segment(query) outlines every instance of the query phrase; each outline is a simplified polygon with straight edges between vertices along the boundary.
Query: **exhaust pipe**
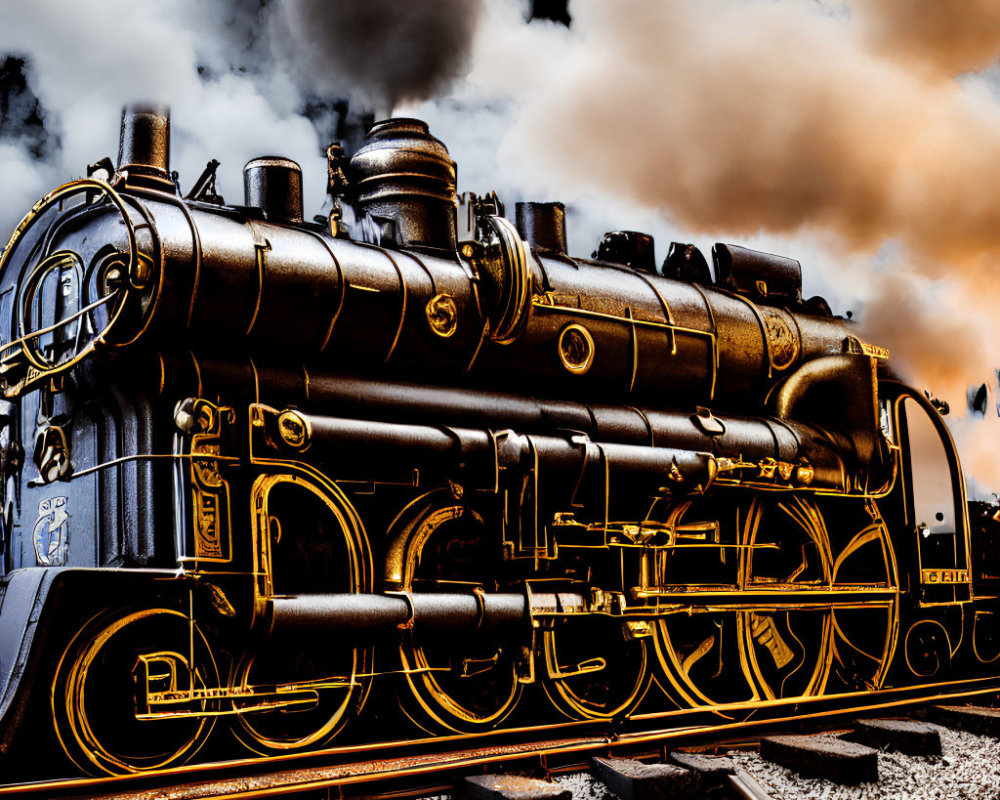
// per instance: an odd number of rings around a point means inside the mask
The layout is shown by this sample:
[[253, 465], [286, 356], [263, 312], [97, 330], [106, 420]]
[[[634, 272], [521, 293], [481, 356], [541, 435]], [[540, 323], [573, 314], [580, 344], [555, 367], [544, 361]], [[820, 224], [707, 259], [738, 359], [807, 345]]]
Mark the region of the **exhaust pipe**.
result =
[[170, 174], [169, 156], [170, 146], [170, 124], [169, 109], [166, 105], [132, 104], [123, 107], [118, 162], [118, 174], [124, 178], [126, 186], [148, 188], [175, 193], [176, 188]]

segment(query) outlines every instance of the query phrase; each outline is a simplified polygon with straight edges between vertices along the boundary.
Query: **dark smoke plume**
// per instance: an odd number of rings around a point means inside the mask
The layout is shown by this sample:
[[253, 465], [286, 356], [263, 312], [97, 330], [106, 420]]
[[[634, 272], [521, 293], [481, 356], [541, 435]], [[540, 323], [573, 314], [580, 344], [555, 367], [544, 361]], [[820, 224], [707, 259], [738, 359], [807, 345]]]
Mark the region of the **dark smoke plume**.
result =
[[28, 75], [29, 69], [27, 58], [10, 55], [0, 58], [0, 140], [14, 143], [24, 148], [33, 158], [42, 159], [49, 157], [59, 146], [58, 136], [53, 135], [45, 126], [46, 112], [29, 84]]
[[446, 90], [466, 70], [471, 54], [473, 35], [481, 10], [481, 0], [364, 0], [285, 0], [281, 9], [288, 35], [277, 47], [300, 76], [306, 88], [313, 92], [356, 97], [366, 100], [386, 114], [400, 102], [425, 100]]

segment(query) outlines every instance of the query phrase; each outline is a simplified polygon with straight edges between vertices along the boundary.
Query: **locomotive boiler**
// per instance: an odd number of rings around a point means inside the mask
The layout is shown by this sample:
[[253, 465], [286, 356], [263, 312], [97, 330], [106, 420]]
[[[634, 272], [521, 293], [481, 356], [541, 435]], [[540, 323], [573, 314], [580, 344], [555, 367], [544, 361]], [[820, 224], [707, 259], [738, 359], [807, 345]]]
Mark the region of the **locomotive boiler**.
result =
[[264, 755], [378, 738], [395, 712], [417, 737], [584, 720], [600, 725], [700, 708], [735, 718], [795, 702], [990, 675], [999, 656], [995, 596], [1000, 578], [992, 511], [970, 518], [958, 458], [942, 418], [925, 396], [891, 377], [886, 353], [818, 298], [803, 299], [799, 262], [720, 243], [708, 261], [691, 245], [674, 244], [659, 265], [649, 236], [628, 230], [608, 233], [591, 259], [568, 256], [562, 204], [519, 203], [512, 223], [495, 194], [456, 196], [456, 164], [423, 122], [406, 118], [378, 122], [349, 161], [336, 145], [329, 149], [329, 215], [305, 219], [299, 165], [282, 157], [257, 158], [245, 165], [243, 205], [228, 204], [215, 190], [213, 161], [185, 197], [169, 164], [169, 118], [162, 108], [129, 108], [123, 115], [118, 165], [106, 160], [41, 200], [18, 226], [0, 262], [0, 463], [3, 472], [0, 747], [7, 756], [48, 741], [80, 770], [99, 774], [155, 770], [240, 746]]

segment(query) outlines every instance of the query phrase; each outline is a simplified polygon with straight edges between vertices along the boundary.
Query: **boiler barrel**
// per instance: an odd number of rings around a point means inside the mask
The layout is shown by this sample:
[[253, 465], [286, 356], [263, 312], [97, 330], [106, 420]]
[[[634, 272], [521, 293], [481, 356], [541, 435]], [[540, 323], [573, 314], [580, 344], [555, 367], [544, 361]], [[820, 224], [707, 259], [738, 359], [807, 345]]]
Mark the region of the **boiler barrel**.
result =
[[756, 304], [737, 294], [605, 264], [530, 256], [533, 276], [527, 325], [510, 345], [489, 341], [488, 314], [474, 262], [440, 251], [392, 250], [330, 237], [318, 231], [203, 209], [182, 210], [178, 204], [150, 202], [165, 257], [163, 283], [156, 303], [147, 306], [153, 317], [148, 332], [166, 351], [178, 344], [221, 353], [253, 352], [256, 364], [300, 362], [313, 369], [419, 377], [420, 382], [504, 386], [513, 378], [532, 380], [542, 394], [595, 400], [633, 396], [659, 407], [689, 404], [759, 406], [771, 387], [807, 360], [842, 352], [851, 330], [842, 320]]

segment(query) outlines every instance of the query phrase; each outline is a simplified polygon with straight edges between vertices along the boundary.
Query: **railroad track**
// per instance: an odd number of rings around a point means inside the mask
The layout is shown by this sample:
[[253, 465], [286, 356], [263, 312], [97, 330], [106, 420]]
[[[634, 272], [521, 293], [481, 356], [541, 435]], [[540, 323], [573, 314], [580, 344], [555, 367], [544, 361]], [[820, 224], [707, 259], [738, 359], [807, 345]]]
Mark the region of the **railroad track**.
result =
[[[634, 759], [664, 764], [677, 749], [711, 751], [752, 746], [766, 736], [840, 727], [859, 716], [870, 718], [901, 714], [936, 705], [995, 701], [1000, 695], [1000, 679], [981, 679], [869, 693], [758, 703], [754, 709], [738, 705], [716, 707], [711, 713], [697, 709], [639, 716], [618, 730], [578, 723], [557, 726], [499, 731], [474, 737], [446, 737], [338, 747], [311, 753], [260, 759], [232, 760], [127, 776], [56, 780], [0, 786], [0, 798], [29, 797], [102, 800], [187, 800], [280, 797], [341, 798], [381, 796], [417, 797], [452, 792], [465, 776], [504, 773], [551, 776], [588, 770], [595, 758]], [[753, 786], [741, 797], [755, 797]]]

